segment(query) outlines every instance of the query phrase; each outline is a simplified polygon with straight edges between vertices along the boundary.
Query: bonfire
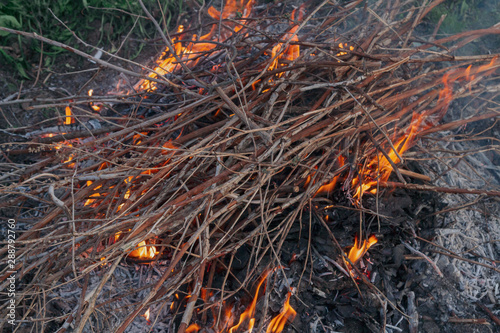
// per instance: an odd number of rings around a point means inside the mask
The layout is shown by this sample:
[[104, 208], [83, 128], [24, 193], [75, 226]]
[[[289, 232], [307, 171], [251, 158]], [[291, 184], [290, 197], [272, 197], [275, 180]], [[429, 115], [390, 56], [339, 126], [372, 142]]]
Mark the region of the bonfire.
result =
[[[482, 36], [500, 31], [497, 27], [426, 40], [415, 37], [414, 29], [440, 0], [418, 8], [414, 2], [389, 8], [382, 2], [368, 4], [358, 0], [337, 5], [330, 1], [296, 7], [257, 6], [256, 1], [227, 0], [223, 6], [205, 8], [201, 25], [180, 26], [166, 34], [144, 7], [145, 13], [157, 27], [165, 47], [153, 64], [142, 64], [142, 70], [135, 72], [38, 35], [5, 28], [1, 30], [61, 47], [116, 72], [116, 86], [109, 89], [96, 85], [88, 93], [55, 100], [31, 100], [31, 108], [56, 107], [63, 110], [57, 124], [19, 129], [3, 151], [4, 160], [28, 155], [30, 163], [2, 175], [1, 206], [15, 210], [17, 225], [15, 261], [2, 269], [1, 281], [5, 284], [13, 271], [17, 280], [17, 319], [31, 318], [44, 326], [55, 316], [59, 331], [87, 332], [96, 325], [107, 331], [124, 332], [135, 324], [149, 328], [168, 317], [179, 332], [280, 332], [292, 328], [298, 301], [299, 278], [289, 285], [290, 268], [301, 254], [286, 260], [282, 250], [292, 229], [309, 218], [325, 230], [338, 255], [331, 261], [338, 273], [358, 292], [361, 284], [395, 310], [403, 313], [407, 310], [386, 300], [370, 275], [369, 252], [378, 247], [380, 228], [368, 222], [368, 216], [377, 216], [372, 204], [394, 189], [476, 194], [499, 196], [495, 190], [434, 187], [429, 176], [411, 169], [405, 157], [423, 137], [499, 115], [493, 111], [446, 123], [442, 122], [452, 101], [473, 94], [488, 93], [482, 82], [496, 75], [500, 62], [497, 55], [454, 56], [449, 52]], [[340, 200], [360, 217], [348, 239], [337, 240], [331, 214]], [[232, 267], [245, 247], [251, 249], [238, 280]], [[268, 293], [281, 284], [279, 310], [268, 309]], [[136, 276], [129, 282], [123, 270], [149, 270], [149, 278]], [[46, 303], [56, 303], [61, 314], [46, 316]], [[224, 288], [227, 279], [241, 283], [230, 290]], [[102, 319], [102, 311], [115, 312], [114, 318]], [[132, 295], [136, 302], [119, 303]], [[218, 275], [225, 281], [215, 287]], [[234, 298], [239, 290], [247, 297]], [[312, 255], [308, 246], [302, 257]], [[75, 298], [65, 304], [64, 295]], [[8, 254], [7, 244], [0, 251]]]

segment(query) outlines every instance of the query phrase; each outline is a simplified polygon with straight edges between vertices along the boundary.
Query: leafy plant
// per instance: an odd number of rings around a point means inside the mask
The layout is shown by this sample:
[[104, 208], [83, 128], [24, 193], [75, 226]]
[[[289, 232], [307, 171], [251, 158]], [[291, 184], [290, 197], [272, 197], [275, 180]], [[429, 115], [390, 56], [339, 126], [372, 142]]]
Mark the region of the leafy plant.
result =
[[[74, 46], [73, 32], [79, 37], [85, 40], [92, 34], [98, 31], [98, 38], [97, 42], [93, 40], [99, 47], [107, 47], [112, 46], [111, 51], [115, 50], [122, 37], [129, 32], [135, 26], [134, 32], [138, 38], [150, 38], [155, 31], [147, 20], [137, 18], [145, 15], [138, 1], [127, 0], [10, 0], [6, 2], [0, 2], [0, 26], [36, 33], [57, 41]], [[38, 61], [41, 49], [39, 42], [25, 39], [21, 39], [14, 35], [0, 31], [0, 61], [5, 60], [13, 66], [23, 78], [29, 77], [26, 70], [31, 62]], [[162, 23], [163, 17], [160, 13], [165, 13], [165, 25], [169, 25], [174, 14], [182, 11], [182, 0], [144, 0], [145, 6], [156, 14], [156, 18]], [[44, 44], [44, 56], [53, 57], [65, 50], [60, 48]]]
[[[462, 32], [477, 29], [489, 28], [500, 21], [500, 1], [488, 0], [447, 0], [433, 9], [426, 18], [426, 22], [429, 23], [431, 31], [444, 14], [446, 15], [440, 27], [437, 38]], [[500, 36], [496, 35], [489, 35], [480, 38], [462, 48], [458, 53], [465, 54], [478, 54], [492, 52], [498, 52], [498, 48], [500, 44]]]
[[447, 34], [453, 34], [468, 30], [491, 27], [491, 26], [500, 21], [500, 2], [488, 0], [449, 0], [434, 8], [429, 14], [428, 19], [433, 23], [437, 23], [442, 15], [447, 15], [440, 28], [440, 33]]

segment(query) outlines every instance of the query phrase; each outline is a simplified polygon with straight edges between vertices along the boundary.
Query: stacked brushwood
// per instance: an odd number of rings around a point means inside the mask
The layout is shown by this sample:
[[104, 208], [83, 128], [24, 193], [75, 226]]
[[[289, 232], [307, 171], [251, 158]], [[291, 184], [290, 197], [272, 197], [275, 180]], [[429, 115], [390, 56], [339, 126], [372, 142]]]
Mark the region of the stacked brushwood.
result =
[[[104, 302], [100, 293], [113, 279], [113, 275], [122, 262], [140, 263], [129, 254], [140, 243], [155, 247], [159, 254], [147, 261], [162, 267], [160, 277], [145, 287], [146, 296], [113, 327], [121, 333], [155, 301], [171, 296], [182, 286], [190, 283], [192, 294], [182, 321], [185, 327], [190, 321], [190, 313], [207, 278], [205, 273], [210, 264], [221, 266], [221, 259], [231, 257], [244, 243], [253, 247], [247, 281], [251, 280], [263, 258], [270, 255], [278, 266], [280, 249], [290, 229], [310, 202], [326, 202], [333, 191], [349, 197], [354, 208], [363, 210], [363, 200], [357, 201], [354, 184], [364, 182], [359, 171], [381, 152], [388, 153], [396, 140], [410, 133], [414, 114], [424, 114], [428, 117], [411, 144], [436, 131], [461, 126], [474, 120], [498, 117], [497, 113], [481, 114], [449, 124], [438, 123], [451, 99], [482, 93], [488, 98], [486, 84], [455, 85], [452, 94], [442, 95], [444, 74], [451, 70], [487, 64], [494, 56], [453, 56], [457, 49], [483, 35], [500, 33], [499, 27], [478, 30], [440, 39], [416, 37], [415, 29], [439, 0], [421, 7], [418, 1], [347, 2], [338, 6], [329, 1], [304, 7], [301, 20], [277, 13], [290, 7], [261, 7], [242, 23], [236, 17], [183, 31], [182, 39], [188, 40], [195, 31], [209, 29], [214, 23], [220, 31], [241, 24], [245, 27], [216, 42], [215, 47], [176, 67], [175, 72], [154, 78], [155, 89], [93, 97], [76, 95], [54, 100], [25, 100], [34, 109], [71, 106], [76, 124], [29, 127], [7, 131], [2, 149], [0, 207], [18, 223], [15, 267], [2, 266], [1, 283], [5, 288], [9, 271], [17, 271], [18, 288], [16, 301], [17, 315], [36, 320], [41, 327], [54, 319], [45, 315], [46, 297], [71, 282], [79, 289], [79, 302], [61, 310], [60, 324], [82, 332], [102, 305], [108, 308], [127, 295], [115, 295]], [[379, 195], [385, 186], [408, 186], [404, 156], [400, 156], [391, 182], [377, 182]], [[136, 73], [65, 47], [123, 75], [145, 80], [148, 73]], [[13, 99], [0, 102], [2, 109], [15, 107], [24, 100]], [[58, 44], [37, 35], [9, 30], [13, 33]], [[335, 188], [317, 194], [321, 186], [336, 180]], [[300, 57], [293, 59], [285, 53], [300, 48]], [[99, 276], [99, 282], [91, 288], [88, 276]], [[9, 249], [5, 244], [0, 250], [4, 257]], [[91, 104], [102, 109], [98, 112], [92, 111]], [[171, 35], [163, 38], [172, 46]], [[376, 179], [377, 169], [369, 172]]]

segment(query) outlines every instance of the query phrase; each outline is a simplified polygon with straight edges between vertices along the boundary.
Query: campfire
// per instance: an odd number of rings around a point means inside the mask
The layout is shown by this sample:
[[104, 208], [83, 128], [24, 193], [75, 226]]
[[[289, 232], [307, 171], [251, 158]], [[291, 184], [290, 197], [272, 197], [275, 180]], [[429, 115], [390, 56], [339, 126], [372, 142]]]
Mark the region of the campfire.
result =
[[[226, 0], [220, 7], [213, 5], [200, 11], [201, 22], [180, 25], [168, 35], [157, 25], [165, 47], [153, 63], [135, 72], [84, 54], [101, 66], [118, 71], [114, 88], [101, 87], [97, 79], [84, 94], [61, 100], [32, 100], [31, 108], [58, 107], [62, 112], [53, 125], [21, 128], [2, 155], [6, 161], [22, 157], [26, 162], [3, 177], [2, 207], [13, 210], [19, 225], [15, 267], [1, 271], [4, 284], [11, 270], [18, 272], [18, 318], [34, 318], [43, 325], [54, 325], [59, 332], [99, 330], [121, 332], [159, 327], [179, 332], [327, 332], [320, 319], [347, 316], [339, 310], [319, 316], [306, 291], [321, 299], [375, 300], [382, 310], [376, 320], [358, 315], [372, 327], [416, 331], [415, 310], [394, 301], [394, 295], [385, 295], [382, 259], [396, 246], [436, 265], [411, 242], [424, 238], [410, 222], [391, 223], [380, 205], [396, 191], [445, 192], [498, 197], [496, 190], [435, 187], [431, 176], [416, 167], [424, 138], [498, 116], [496, 109], [461, 119], [443, 121], [453, 101], [480, 94], [485, 101], [497, 92], [484, 82], [494, 82], [500, 66], [498, 55], [455, 56], [449, 53], [484, 35], [500, 33], [498, 27], [427, 40], [418, 37], [415, 28], [440, 0], [419, 8], [414, 4], [388, 6], [355, 1], [339, 4], [311, 1], [298, 7], [249, 1]], [[38, 36], [1, 27], [5, 31], [55, 44], [61, 44]], [[67, 50], [82, 55], [81, 51], [65, 46]]]

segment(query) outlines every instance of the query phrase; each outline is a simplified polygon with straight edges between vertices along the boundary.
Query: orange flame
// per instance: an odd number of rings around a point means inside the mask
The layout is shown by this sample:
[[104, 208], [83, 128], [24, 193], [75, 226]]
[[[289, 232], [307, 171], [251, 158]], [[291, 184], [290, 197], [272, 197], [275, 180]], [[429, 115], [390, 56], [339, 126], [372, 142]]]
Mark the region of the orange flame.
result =
[[[56, 142], [52, 144], [52, 146], [55, 150], [59, 150], [64, 147], [73, 147], [72, 143], [68, 141], [64, 141], [60, 142]], [[71, 114], [71, 110], [68, 105], [68, 107], [66, 107], [66, 112], [65, 125], [68, 125], [72, 123]], [[57, 135], [53, 133], [47, 133], [45, 134], [41, 134], [40, 137], [43, 138], [51, 138]], [[70, 154], [67, 159], [63, 160], [62, 163], [67, 163], [73, 160], [74, 156], [73, 154]], [[66, 166], [72, 168], [75, 166], [75, 163], [71, 163]], [[62, 135], [68, 134], [66, 133], [59, 133]]]
[[[393, 170], [393, 168], [391, 164], [384, 154], [380, 153], [369, 162], [365, 169], [361, 171], [362, 176], [366, 176], [367, 181], [363, 181], [361, 185], [357, 186], [359, 179], [355, 178], [353, 181], [353, 185], [356, 189], [354, 197], [359, 200], [366, 191], [375, 195], [376, 189], [377, 181], [372, 179], [379, 179], [384, 182], [388, 180]], [[421, 124], [424, 118], [422, 115], [415, 114], [414, 117], [417, 116], [412, 122], [410, 129], [410, 131], [407, 136], [403, 136], [394, 146], [395, 150], [391, 148], [390, 152], [386, 154], [395, 165], [400, 162], [398, 155], [400, 156], [412, 146], [415, 135], [421, 128]], [[376, 174], [374, 176], [371, 170], [376, 170]]]
[[[350, 250], [348, 254], [348, 257], [350, 261], [354, 264], [355, 264], [365, 255], [369, 248], [378, 242], [378, 240], [375, 235], [371, 235], [368, 240], [369, 241], [364, 240], [362, 244], [359, 240], [358, 235], [356, 235], [354, 245]], [[350, 264], [348, 264], [348, 267], [350, 267]]]
[[252, 331], [255, 321], [254, 315], [260, 289], [263, 283], [267, 278], [267, 277], [271, 271], [271, 269], [264, 274], [259, 282], [256, 290], [255, 295], [251, 303], [244, 312], [240, 315], [239, 322], [228, 331], [231, 333], [235, 332], [244, 322], [248, 321], [247, 331]]
[[[399, 139], [387, 155], [394, 164], [401, 162], [398, 156], [401, 156], [407, 150], [413, 146], [416, 137], [418, 133], [435, 125], [445, 114], [453, 98], [452, 82], [465, 80], [469, 82], [492, 74], [499, 68], [500, 62], [498, 57], [493, 57], [489, 63], [475, 68], [469, 65], [466, 69], [455, 69], [445, 74], [441, 79], [443, 86], [438, 95], [438, 100], [435, 107], [420, 114], [414, 112], [410, 127], [403, 136]], [[378, 153], [359, 173], [360, 177], [352, 180], [352, 185], [355, 190], [354, 198], [359, 201], [365, 192], [376, 194], [377, 179], [383, 182], [388, 180], [393, 170], [392, 166], [388, 159], [382, 153]]]
[[68, 106], [66, 106], [65, 111], [66, 118], [65, 119], [65, 125], [71, 125], [72, 121], [71, 115], [72, 117], [72, 111], [70, 107]]
[[[229, 333], [233, 333], [241, 328], [248, 332], [252, 332], [255, 324], [255, 320], [254, 316], [260, 289], [262, 285], [270, 273], [276, 270], [277, 268], [265, 272], [258, 283], [254, 298], [253, 298], [251, 303], [240, 316], [237, 324], [229, 329]], [[291, 293], [289, 292], [283, 308], [280, 314], [273, 318], [268, 327], [266, 333], [281, 333], [285, 325], [288, 320], [293, 320], [296, 314], [296, 312], [289, 303]], [[225, 321], [227, 323], [232, 321], [231, 311], [226, 310]], [[243, 326], [246, 322], [246, 327]]]
[[[271, 58], [274, 59], [268, 69], [270, 71], [278, 68], [280, 59], [284, 59], [288, 61], [292, 61], [296, 59], [300, 56], [300, 45], [288, 45], [283, 51], [283, 43], [279, 42], [271, 51]], [[297, 35], [294, 35], [299, 27], [296, 23], [284, 37], [285, 40], [290, 40], [290, 42], [298, 42], [299, 40]], [[297, 21], [301, 21], [303, 17], [304, 13], [304, 4], [298, 8], [299, 12], [298, 16]], [[297, 8], [292, 13], [291, 20], [294, 21]], [[278, 78], [282, 76], [283, 72], [277, 74]], [[282, 53], [277, 58], [276, 55]]]
[[143, 315], [143, 316], [149, 323], [150, 314], [150, 310], [148, 307], [148, 309]]
[[[96, 105], [92, 102], [90, 102], [90, 104], [91, 108], [95, 111], [99, 111], [101, 110], [101, 106], [97, 105]], [[91, 97], [93, 96], [93, 89], [90, 89], [88, 92], [88, 96]]]
[[289, 304], [291, 293], [292, 292], [288, 292], [286, 301], [282, 310], [280, 314], [274, 318], [272, 320], [267, 328], [266, 333], [278, 333], [282, 332], [287, 321], [291, 321], [296, 317], [296, 312]]
[[191, 333], [198, 332], [201, 328], [198, 324], [194, 323], [190, 325], [185, 331], [187, 333]]
[[[216, 47], [216, 44], [210, 42], [215, 32], [218, 25], [214, 23], [209, 33], [199, 37], [195, 33], [191, 38], [191, 40], [184, 45], [180, 40], [173, 38], [173, 48], [175, 55], [171, 54], [170, 50], [167, 47], [157, 61], [157, 65], [148, 77], [156, 79], [160, 76], [171, 73], [180, 67], [179, 62], [183, 62], [187, 67], [194, 67], [201, 58], [200, 55], [204, 52], [212, 50]], [[213, 7], [208, 8], [208, 14], [216, 20], [225, 19], [234, 19], [238, 16], [243, 19], [239, 22], [232, 20], [221, 25], [221, 33], [220, 40], [223, 41], [230, 37], [233, 33], [238, 32], [244, 25], [246, 21], [244, 19], [249, 17], [254, 0], [248, 0], [244, 5], [241, 1], [231, 0], [227, 0], [222, 13]], [[157, 83], [149, 80], [140, 80], [134, 87], [135, 90], [157, 90]], [[181, 33], [185, 30], [182, 25], [177, 28], [177, 33]]]
[[[328, 183], [321, 186], [316, 193], [316, 195], [318, 194], [325, 193], [329, 193], [333, 191], [338, 180], [340, 175], [338, 175], [334, 177], [331, 182]], [[340, 167], [344, 166], [345, 162], [345, 158], [343, 156], [339, 156], [339, 161]]]
[[[224, 6], [222, 13], [216, 9], [212, 6], [208, 9], [208, 13], [212, 18], [216, 20], [233, 18], [233, 19], [239, 16], [244, 19], [249, 17], [253, 6], [254, 0], [249, 0], [243, 5], [241, 1], [231, 0], [227, 0]], [[231, 24], [236, 25], [233, 28], [234, 32], [238, 32], [243, 26], [246, 20], [242, 20], [242, 24], [231, 22]], [[240, 5], [237, 4], [240, 3]]]
[[154, 259], [154, 258], [159, 252], [157, 251], [155, 246], [150, 245], [146, 245], [146, 241], [142, 241], [137, 245], [137, 249], [134, 250], [127, 256], [139, 259]]
[[[340, 176], [341, 175], [337, 175], [328, 183], [324, 184], [319, 188], [315, 194], [315, 196], [324, 193], [329, 193], [333, 191], [337, 183]], [[338, 159], [339, 168], [343, 167], [345, 164], [345, 157], [344, 157], [340, 155]], [[314, 171], [310, 176], [309, 174], [304, 185], [304, 189], [305, 187], [306, 189], [315, 173]], [[317, 166], [314, 167], [317, 169]]]

